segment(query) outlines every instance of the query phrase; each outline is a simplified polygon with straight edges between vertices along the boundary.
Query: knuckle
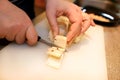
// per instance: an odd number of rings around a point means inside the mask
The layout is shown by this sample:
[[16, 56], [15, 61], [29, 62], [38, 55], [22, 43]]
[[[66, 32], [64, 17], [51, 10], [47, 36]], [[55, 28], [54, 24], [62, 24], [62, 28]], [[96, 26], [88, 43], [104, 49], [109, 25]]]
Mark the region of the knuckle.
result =
[[6, 39], [9, 41], [14, 41], [14, 36], [6, 36]]
[[19, 44], [23, 44], [25, 42], [21, 40], [17, 40], [16, 43]]

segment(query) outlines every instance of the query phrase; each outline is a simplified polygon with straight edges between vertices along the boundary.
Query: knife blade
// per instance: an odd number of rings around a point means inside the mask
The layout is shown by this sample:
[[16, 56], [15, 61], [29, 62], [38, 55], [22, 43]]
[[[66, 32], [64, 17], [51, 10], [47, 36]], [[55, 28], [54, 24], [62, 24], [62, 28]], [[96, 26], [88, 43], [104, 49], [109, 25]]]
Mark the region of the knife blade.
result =
[[[47, 41], [43, 39], [39, 36], [38, 37], [38, 41], [39, 41], [51, 47], [53, 46], [56, 47], [60, 47], [61, 49], [61, 47]], [[0, 39], [1, 42], [0, 45], [4, 46], [3, 45], [5, 46], [10, 43], [14, 41], [9, 41], [5, 39]], [[0, 49], [2, 49], [1, 47]], [[1, 43], [2, 43], [2, 44], [1, 45]]]
[[[38, 37], [38, 41], [39, 41], [51, 47], [53, 47], [51, 46], [62, 48], [59, 46], [54, 44], [47, 41], [43, 39], [39, 36]], [[65, 52], [67, 52], [67, 49], [65, 49]]]
[[39, 36], [38, 37], [38, 41], [39, 41], [51, 47], [53, 46], [56, 47], [61, 47], [59, 46], [58, 46], [45, 40], [43, 39]]

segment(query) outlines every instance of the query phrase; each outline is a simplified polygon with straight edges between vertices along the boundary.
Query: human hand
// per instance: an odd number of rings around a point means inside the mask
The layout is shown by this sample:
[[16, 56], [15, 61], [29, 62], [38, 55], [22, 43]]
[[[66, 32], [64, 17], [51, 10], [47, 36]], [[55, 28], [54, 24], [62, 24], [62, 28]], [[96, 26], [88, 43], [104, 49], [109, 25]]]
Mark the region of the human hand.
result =
[[90, 25], [94, 26], [96, 24], [92, 21], [94, 20], [87, 14], [82, 12], [78, 6], [70, 2], [63, 0], [56, 0], [58, 1], [54, 0], [46, 0], [46, 12], [48, 19], [49, 22], [51, 26], [51, 30], [53, 31], [53, 34], [55, 37], [58, 33], [59, 35], [59, 29], [58, 27], [56, 18], [62, 15], [67, 16], [69, 19], [71, 23], [71, 26], [68, 33], [67, 34], [67, 39], [68, 43], [75, 37], [81, 34], [82, 33], [84, 33], [90, 26]]
[[24, 43], [25, 40], [27, 40], [27, 42], [29, 45], [33, 45], [36, 44], [37, 40], [37, 34], [33, 26], [32, 22], [29, 18], [25, 12], [18, 8], [7, 0], [1, 0], [0, 3], [0, 38], [3, 39], [1, 38], [5, 38], [9, 41], [16, 41], [16, 43], [20, 44]]

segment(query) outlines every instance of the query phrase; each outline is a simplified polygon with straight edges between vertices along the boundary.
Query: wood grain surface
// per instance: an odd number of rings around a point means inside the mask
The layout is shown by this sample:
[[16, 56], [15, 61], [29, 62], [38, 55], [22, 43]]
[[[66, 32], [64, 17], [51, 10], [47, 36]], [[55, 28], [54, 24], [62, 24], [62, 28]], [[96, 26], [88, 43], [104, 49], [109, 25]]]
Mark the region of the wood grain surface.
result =
[[119, 26], [107, 27], [108, 26], [104, 27], [105, 42], [106, 53], [107, 65], [108, 76], [108, 80], [120, 80], [120, 24]]

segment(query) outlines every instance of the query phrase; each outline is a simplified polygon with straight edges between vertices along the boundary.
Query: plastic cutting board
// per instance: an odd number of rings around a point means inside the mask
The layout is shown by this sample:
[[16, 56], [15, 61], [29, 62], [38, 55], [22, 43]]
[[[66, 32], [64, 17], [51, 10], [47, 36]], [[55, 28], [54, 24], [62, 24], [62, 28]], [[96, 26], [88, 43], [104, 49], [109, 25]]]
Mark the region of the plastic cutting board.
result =
[[[35, 46], [31, 47], [26, 44], [19, 45], [14, 43], [12, 43], [7, 46], [0, 51], [0, 80], [107, 80], [107, 76], [106, 59], [105, 53], [104, 36], [104, 32], [102, 27], [97, 25], [95, 26], [97, 27], [91, 27], [87, 30], [86, 34], [81, 40], [78, 44], [73, 44], [68, 50], [65, 54], [62, 63], [61, 67], [59, 69], [55, 69], [50, 67], [46, 65], [47, 57], [46, 51], [50, 47], [40, 42]], [[48, 30], [47, 25], [48, 27], [47, 20], [45, 19], [36, 25], [36, 29], [39, 35], [44, 39], [45, 39], [49, 41], [48, 36]]]

